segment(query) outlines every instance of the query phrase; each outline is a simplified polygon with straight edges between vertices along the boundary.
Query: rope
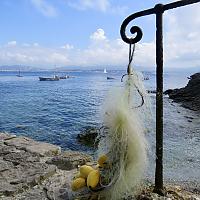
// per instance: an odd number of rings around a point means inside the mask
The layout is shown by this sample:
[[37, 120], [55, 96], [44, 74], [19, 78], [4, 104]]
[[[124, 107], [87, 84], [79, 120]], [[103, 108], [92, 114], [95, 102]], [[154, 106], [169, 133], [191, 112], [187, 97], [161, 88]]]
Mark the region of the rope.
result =
[[[128, 75], [134, 75], [132, 74], [131, 65], [133, 58], [135, 50], [135, 44], [129, 44], [129, 57], [127, 70], [127, 74], [124, 74], [121, 79], [121, 82], [123, 82], [123, 78]], [[144, 98], [141, 92], [138, 87], [137, 87], [135, 83], [134, 84], [134, 85], [137, 91], [141, 97], [142, 101], [140, 105], [135, 107], [132, 108], [138, 108], [143, 106], [144, 102]]]

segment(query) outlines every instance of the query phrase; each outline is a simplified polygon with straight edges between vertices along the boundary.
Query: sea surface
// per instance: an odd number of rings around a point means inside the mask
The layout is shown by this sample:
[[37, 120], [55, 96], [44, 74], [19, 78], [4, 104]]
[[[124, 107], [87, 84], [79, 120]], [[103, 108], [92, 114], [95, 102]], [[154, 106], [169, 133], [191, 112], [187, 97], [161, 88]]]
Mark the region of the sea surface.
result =
[[[92, 154], [93, 151], [89, 148], [82, 145], [77, 142], [76, 137], [86, 126], [101, 127], [101, 120], [100, 116], [101, 106], [108, 91], [115, 87], [120, 87], [122, 84], [120, 80], [125, 71], [121, 70], [115, 71], [110, 71], [106, 74], [101, 70], [70, 71], [63, 73], [59, 72], [58, 75], [68, 75], [73, 77], [64, 80], [56, 81], [39, 81], [38, 77], [41, 76], [49, 77], [54, 75], [54, 72], [47, 71], [41, 72], [22, 72], [23, 77], [16, 77], [17, 72], [0, 72], [0, 132], [4, 131], [33, 138], [40, 141], [49, 142], [60, 146], [65, 149], [77, 150], [87, 152]], [[200, 116], [196, 113], [180, 106], [180, 104], [175, 103], [166, 96], [164, 96], [164, 178], [168, 180], [185, 181], [200, 182]], [[147, 135], [149, 143], [149, 161], [148, 176], [153, 177], [155, 165], [155, 94], [150, 94], [152, 106], [152, 127], [148, 127], [151, 131]], [[168, 89], [184, 87], [188, 81], [187, 77], [192, 74], [188, 72], [166, 72], [164, 75], [164, 90]], [[148, 90], [155, 90], [155, 72], [144, 72], [144, 77], [150, 78], [144, 82]], [[107, 76], [115, 78], [111, 80], [107, 80]]]

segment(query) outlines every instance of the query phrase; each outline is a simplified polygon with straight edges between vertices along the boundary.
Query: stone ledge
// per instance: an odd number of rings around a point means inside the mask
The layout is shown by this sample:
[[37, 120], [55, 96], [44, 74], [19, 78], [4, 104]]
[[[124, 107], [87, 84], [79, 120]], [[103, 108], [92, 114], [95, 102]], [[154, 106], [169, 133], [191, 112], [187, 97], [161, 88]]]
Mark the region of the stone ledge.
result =
[[20, 150], [24, 150], [33, 154], [39, 155], [40, 156], [52, 156], [57, 155], [61, 153], [61, 148], [58, 146], [52, 144], [41, 142], [36, 142], [35, 140], [25, 137], [20, 136], [15, 138], [14, 138], [4, 141], [5, 144], [9, 146], [13, 146]]

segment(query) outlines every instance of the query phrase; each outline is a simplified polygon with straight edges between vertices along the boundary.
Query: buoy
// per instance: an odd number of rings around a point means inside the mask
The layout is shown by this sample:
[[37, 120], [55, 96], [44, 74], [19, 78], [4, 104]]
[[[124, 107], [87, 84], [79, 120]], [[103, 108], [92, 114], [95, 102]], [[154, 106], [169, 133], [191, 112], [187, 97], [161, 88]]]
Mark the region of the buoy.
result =
[[107, 155], [104, 154], [100, 156], [98, 160], [98, 163], [100, 167], [105, 167], [105, 166], [107, 163], [108, 158]]
[[90, 172], [87, 179], [87, 185], [90, 189], [90, 186], [93, 190], [98, 184], [100, 179], [100, 174], [99, 170], [94, 170]]
[[80, 176], [84, 178], [87, 178], [90, 172], [94, 170], [91, 166], [84, 165], [80, 167]]
[[78, 178], [74, 180], [71, 185], [72, 190], [75, 191], [84, 187], [85, 185], [86, 187], [86, 182], [84, 178]]

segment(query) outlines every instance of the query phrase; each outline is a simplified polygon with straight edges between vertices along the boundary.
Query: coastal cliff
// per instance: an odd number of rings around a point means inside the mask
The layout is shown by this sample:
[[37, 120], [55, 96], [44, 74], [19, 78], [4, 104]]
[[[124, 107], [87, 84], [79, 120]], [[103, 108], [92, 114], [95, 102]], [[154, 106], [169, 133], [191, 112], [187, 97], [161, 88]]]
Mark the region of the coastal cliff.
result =
[[172, 89], [167, 90], [164, 94], [168, 94], [170, 98], [177, 102], [181, 103], [183, 107], [196, 111], [200, 112], [200, 73], [196, 73], [189, 77], [189, 79], [190, 79], [188, 83], [184, 88], [176, 89], [172, 90]]

